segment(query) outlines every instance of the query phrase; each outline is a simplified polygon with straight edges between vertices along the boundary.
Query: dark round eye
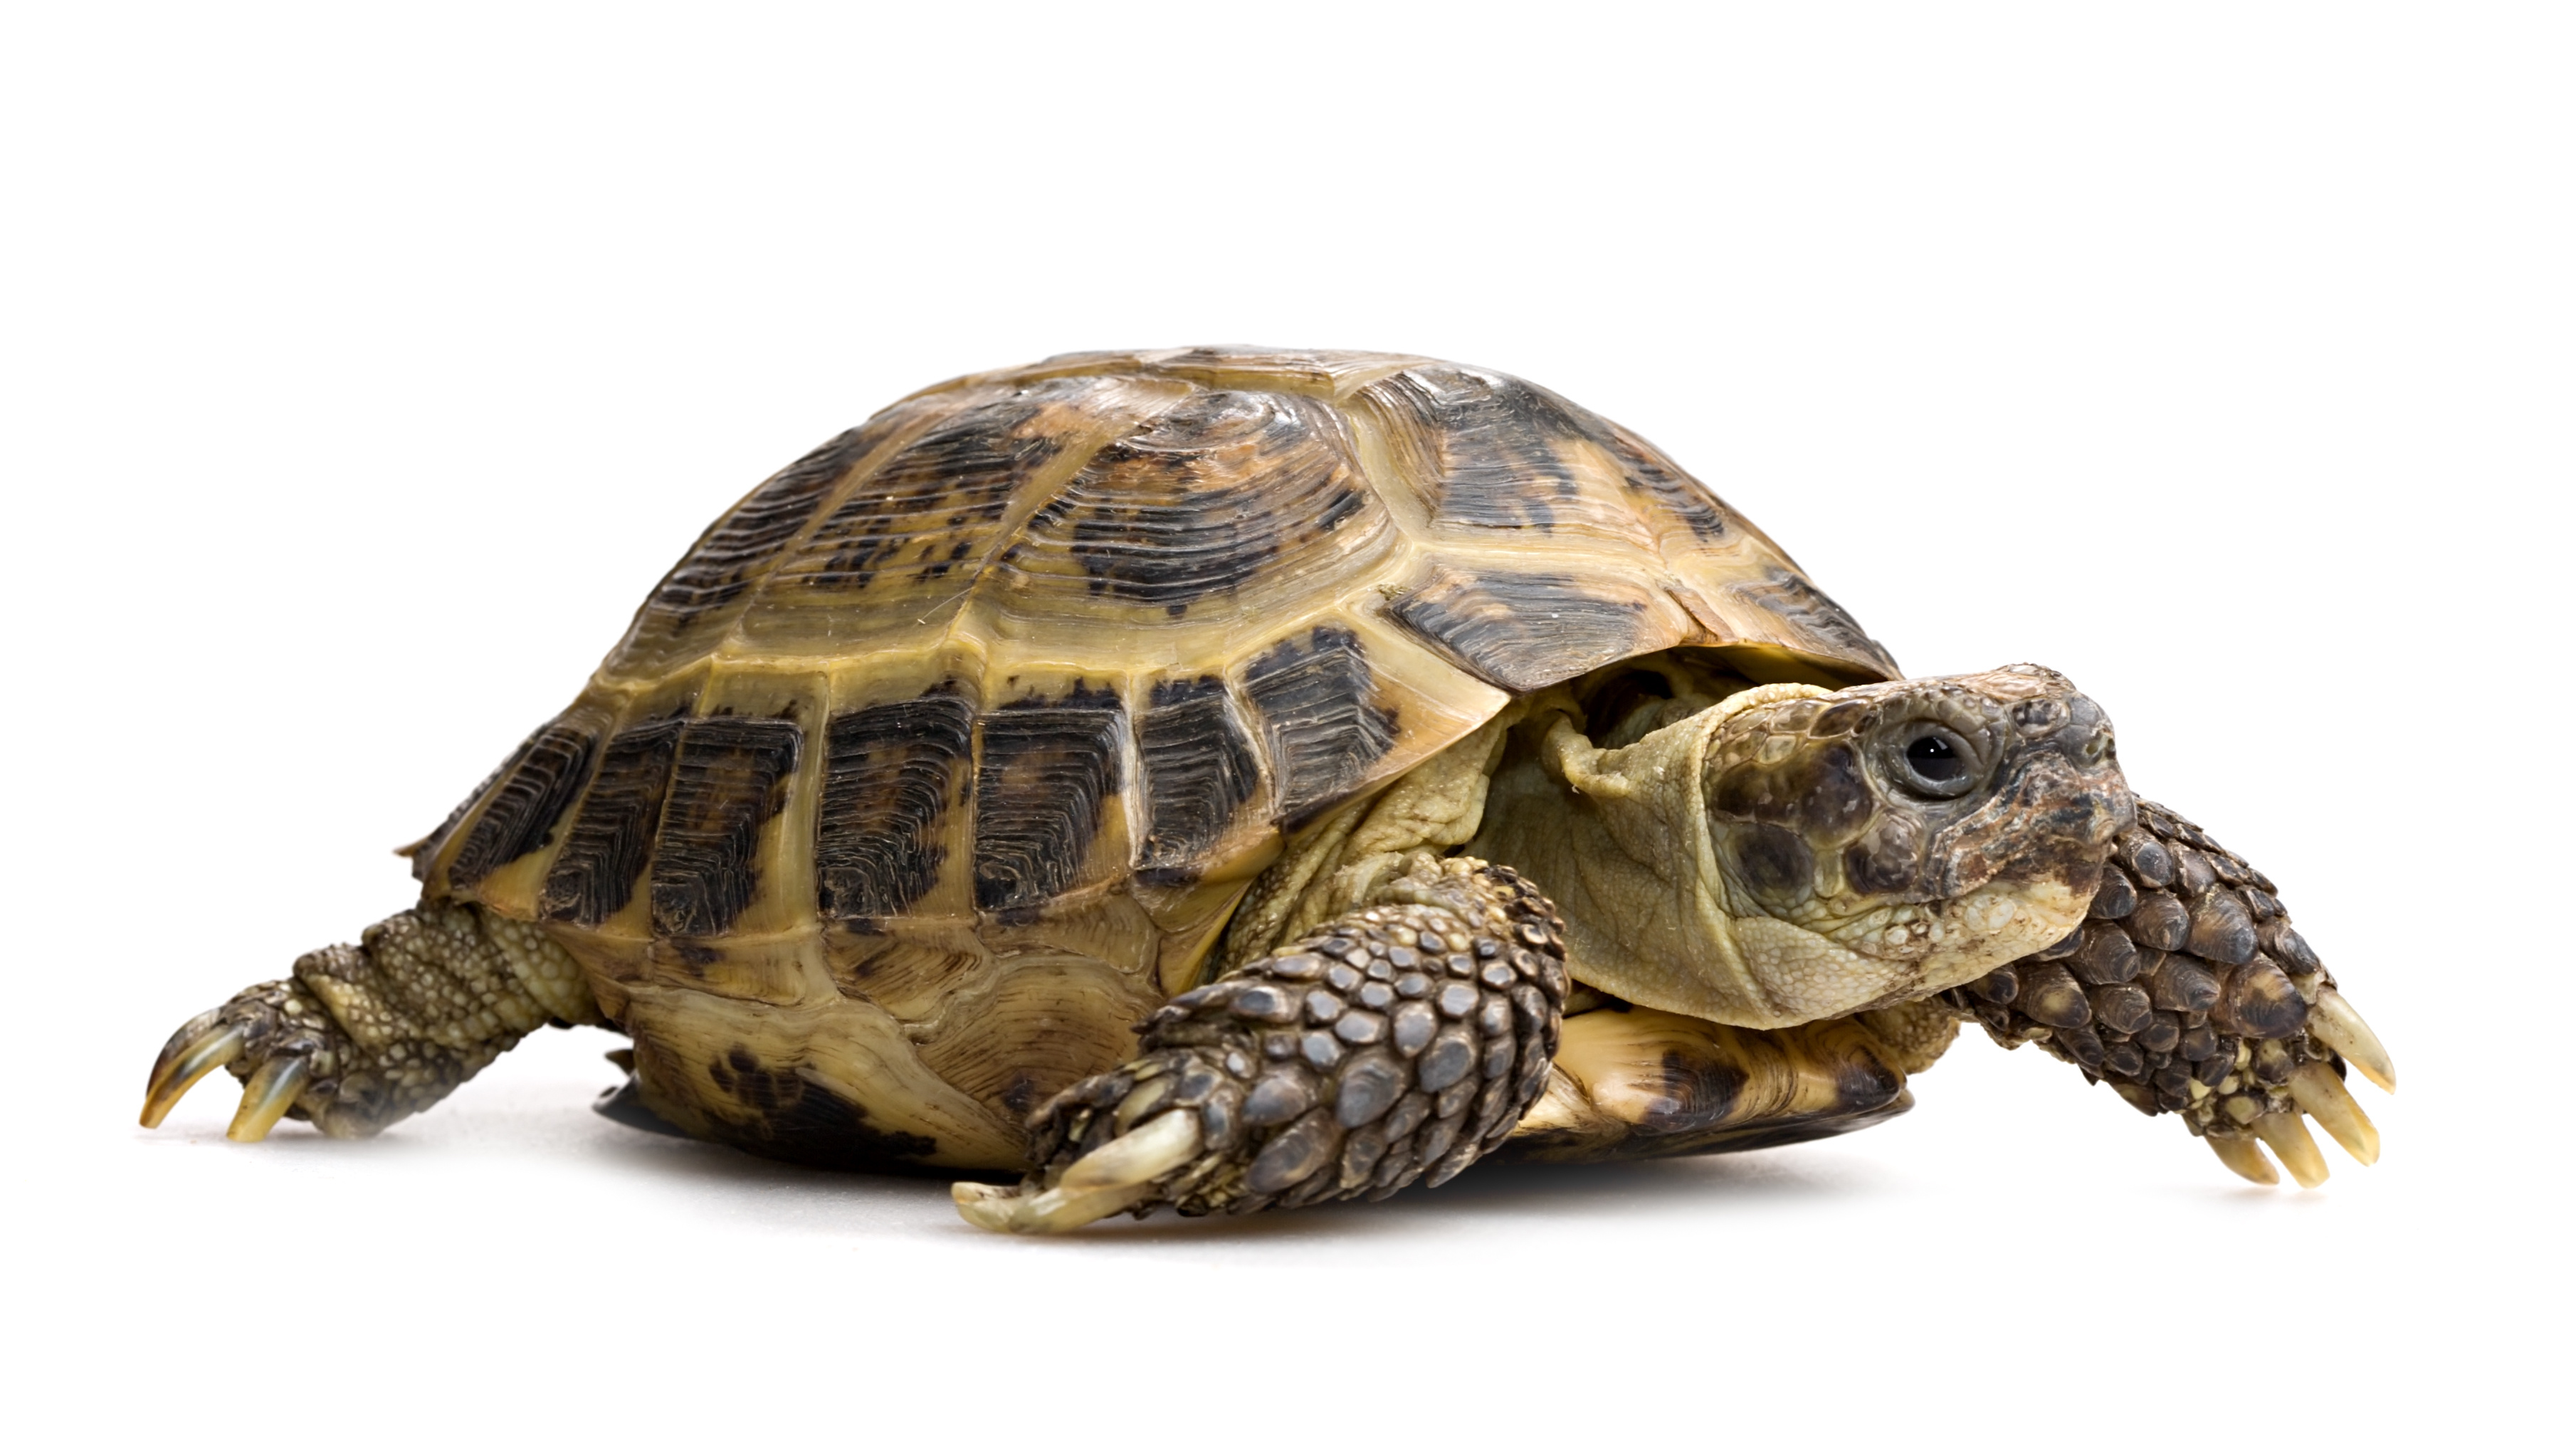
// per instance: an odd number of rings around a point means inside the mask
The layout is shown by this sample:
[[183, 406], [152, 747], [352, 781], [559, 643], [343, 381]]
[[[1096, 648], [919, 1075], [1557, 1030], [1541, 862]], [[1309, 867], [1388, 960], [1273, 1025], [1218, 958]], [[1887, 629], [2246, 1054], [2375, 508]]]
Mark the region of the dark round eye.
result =
[[1980, 770], [1977, 755], [1968, 742], [1955, 732], [1934, 723], [1918, 722], [1898, 737], [1902, 744], [1892, 747], [1895, 752], [1894, 779], [1905, 788], [1930, 798], [1945, 799], [1960, 796], [1975, 788]]
[[1927, 734], [1916, 737], [1905, 749], [1905, 758], [1908, 766], [1917, 777], [1937, 785], [1955, 781], [1967, 773], [1967, 762], [1957, 746], [1944, 736]]

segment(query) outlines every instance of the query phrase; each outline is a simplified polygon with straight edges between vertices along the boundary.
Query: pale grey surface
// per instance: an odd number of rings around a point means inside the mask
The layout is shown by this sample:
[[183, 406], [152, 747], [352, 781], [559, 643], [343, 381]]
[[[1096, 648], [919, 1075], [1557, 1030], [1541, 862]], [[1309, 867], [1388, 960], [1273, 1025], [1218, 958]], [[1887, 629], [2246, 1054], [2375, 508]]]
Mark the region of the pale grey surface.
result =
[[[1691, 1434], [1790, 1426], [1844, 1434], [2375, 1435], [2528, 1423], [2565, 1350], [2566, 595], [2570, 278], [2568, 33], [2552, 12], [1869, 10], [1755, 21], [1191, 9], [824, 24], [442, 7], [399, 25], [337, 10], [31, 12], [0, 38], [12, 221], [0, 237], [14, 655], [0, 864], [10, 911], [16, 1072], [0, 1410], [43, 1433], [129, 1422], [274, 1436], [575, 1431], [1279, 1435]], [[2131, 777], [2261, 865], [2400, 1062], [2403, 1097], [2364, 1090], [2388, 1158], [2310, 1195], [2259, 1193], [2055, 1062], [1963, 1041], [1899, 1123], [1793, 1152], [1592, 1172], [1483, 1174], [1387, 1205], [1220, 1225], [1114, 1223], [1063, 1245], [972, 1234], [931, 1184], [811, 1175], [615, 1128], [588, 1113], [608, 1036], [543, 1034], [439, 1110], [371, 1145], [221, 1143], [233, 1087], [212, 1080], [155, 1135], [132, 1125], [150, 1055], [185, 1017], [410, 901], [392, 846], [419, 834], [578, 686], [657, 574], [729, 499], [806, 448], [916, 385], [1069, 348], [1232, 340], [1413, 350], [1515, 370], [1643, 431], [1766, 527], [1918, 674], [2037, 659], [2069, 671], [2117, 718]]]

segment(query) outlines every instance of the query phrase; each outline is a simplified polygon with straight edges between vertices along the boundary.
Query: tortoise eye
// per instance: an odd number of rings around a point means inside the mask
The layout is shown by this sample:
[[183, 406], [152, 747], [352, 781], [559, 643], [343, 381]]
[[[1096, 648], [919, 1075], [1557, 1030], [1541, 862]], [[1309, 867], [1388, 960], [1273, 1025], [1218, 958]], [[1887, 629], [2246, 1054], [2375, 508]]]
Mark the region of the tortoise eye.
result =
[[1956, 797], [1972, 788], [1974, 781], [1974, 752], [1965, 740], [1947, 729], [1926, 724], [1907, 740], [1901, 751], [1897, 779], [1909, 789], [1934, 798]]
[[1913, 740], [1905, 752], [1909, 768], [1919, 777], [1937, 784], [1954, 780], [1965, 773], [1966, 764], [1955, 746], [1942, 736], [1926, 734]]

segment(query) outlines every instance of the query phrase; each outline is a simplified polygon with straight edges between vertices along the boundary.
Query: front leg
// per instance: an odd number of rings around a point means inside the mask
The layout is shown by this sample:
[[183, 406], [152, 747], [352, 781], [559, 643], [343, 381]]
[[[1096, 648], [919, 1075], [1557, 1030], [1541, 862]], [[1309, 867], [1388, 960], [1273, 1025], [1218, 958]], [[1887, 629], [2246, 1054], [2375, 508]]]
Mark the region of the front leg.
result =
[[1380, 1199], [1422, 1178], [1437, 1186], [1504, 1141], [1547, 1083], [1568, 985], [1554, 907], [1509, 870], [1463, 859], [1428, 862], [1378, 884], [1354, 910], [1208, 985], [1179, 996], [1141, 1025], [1143, 1051], [1135, 1061], [1069, 1089], [1032, 1116], [1031, 1174], [1016, 1187], [960, 1183], [953, 1190], [961, 1213], [975, 1225], [1004, 1232], [1062, 1232], [1125, 1210], [1140, 1216], [1169, 1205], [1186, 1215], [1239, 1213], [1356, 1197]]
[[2267, 1145], [2303, 1187], [2326, 1180], [2327, 1165], [2300, 1118], [2311, 1117], [2363, 1165], [2376, 1161], [2378, 1132], [2342, 1083], [2346, 1064], [2393, 1092], [2395, 1071], [2386, 1051], [2294, 928], [2270, 881], [2171, 810], [2140, 800], [2137, 825], [2122, 835], [2086, 922], [2051, 948], [1947, 994], [2007, 1047], [2032, 1042], [2103, 1082], [2147, 1115], [2177, 1112], [2233, 1172], [2264, 1185], [2279, 1179], [2257, 1144]]

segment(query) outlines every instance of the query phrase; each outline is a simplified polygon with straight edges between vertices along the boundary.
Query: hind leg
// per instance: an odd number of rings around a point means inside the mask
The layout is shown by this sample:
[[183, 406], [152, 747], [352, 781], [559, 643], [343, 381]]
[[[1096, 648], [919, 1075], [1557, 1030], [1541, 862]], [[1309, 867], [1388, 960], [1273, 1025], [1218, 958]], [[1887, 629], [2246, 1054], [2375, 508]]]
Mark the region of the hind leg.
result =
[[185, 1025], [166, 1044], [152, 1070], [140, 1123], [155, 1127], [195, 1082], [221, 1066], [244, 1082], [244, 1095], [227, 1135], [238, 1141], [260, 1141], [282, 1117], [294, 1116], [337, 1138], [370, 1135], [434, 1103], [540, 1025], [597, 1022], [601, 1014], [574, 960], [535, 926], [492, 915], [477, 906], [432, 902], [369, 927], [358, 946], [335, 945], [299, 958], [290, 978], [256, 985]]

